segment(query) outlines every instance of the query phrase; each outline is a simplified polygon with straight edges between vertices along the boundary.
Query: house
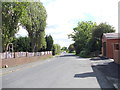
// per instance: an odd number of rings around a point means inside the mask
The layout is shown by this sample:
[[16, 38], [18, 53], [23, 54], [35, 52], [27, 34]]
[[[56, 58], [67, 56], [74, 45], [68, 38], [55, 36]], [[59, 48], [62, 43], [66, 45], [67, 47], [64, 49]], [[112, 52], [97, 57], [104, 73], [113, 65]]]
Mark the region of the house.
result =
[[102, 55], [109, 58], [114, 59], [115, 62], [119, 64], [120, 64], [120, 33], [105, 33], [107, 34], [103, 34], [102, 41]]

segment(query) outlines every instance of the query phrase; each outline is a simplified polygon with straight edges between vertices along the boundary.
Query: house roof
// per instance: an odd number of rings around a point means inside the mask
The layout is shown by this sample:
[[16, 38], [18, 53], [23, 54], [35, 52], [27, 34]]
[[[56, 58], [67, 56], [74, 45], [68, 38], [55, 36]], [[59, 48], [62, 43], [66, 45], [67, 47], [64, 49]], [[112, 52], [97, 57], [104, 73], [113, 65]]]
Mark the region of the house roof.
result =
[[120, 33], [104, 33], [103, 35], [108, 39], [120, 39]]

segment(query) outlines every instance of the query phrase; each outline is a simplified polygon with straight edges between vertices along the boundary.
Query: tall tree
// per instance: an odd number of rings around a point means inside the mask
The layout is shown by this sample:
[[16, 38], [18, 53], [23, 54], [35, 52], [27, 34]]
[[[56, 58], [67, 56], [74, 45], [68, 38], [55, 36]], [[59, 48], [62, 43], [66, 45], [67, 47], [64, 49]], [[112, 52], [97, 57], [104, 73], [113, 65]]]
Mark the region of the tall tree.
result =
[[21, 17], [24, 13], [26, 11], [24, 11], [26, 7], [29, 3], [25, 2], [27, 3], [21, 2], [2, 2], [2, 38], [3, 40], [2, 41], [3, 51], [5, 51], [5, 49], [8, 43], [10, 43], [13, 39], [15, 34], [18, 30], [18, 24]]
[[92, 48], [91, 49], [91, 51], [98, 51], [96, 50], [101, 51], [102, 43], [102, 39], [103, 33], [110, 33], [115, 32], [115, 31], [114, 27], [106, 23], [100, 23], [99, 25], [94, 28], [92, 32], [92, 36], [91, 40], [88, 44], [88, 47]]
[[23, 17], [22, 16], [21, 22], [24, 27], [25, 27], [28, 32], [28, 34], [30, 38], [32, 45], [32, 51], [38, 51], [40, 48], [45, 47], [46, 47], [45, 38], [45, 32], [46, 22], [47, 14], [45, 9], [42, 3], [40, 2], [31, 2], [29, 6], [28, 8], [27, 6], [26, 13]]
[[92, 33], [92, 37], [97, 38], [95, 39], [101, 40], [103, 35], [103, 33], [108, 33], [115, 32], [115, 28], [112, 26], [106, 23], [100, 23], [99, 25], [95, 27]]
[[53, 47], [53, 39], [51, 35], [48, 36], [47, 34], [46, 39], [46, 49], [47, 51], [51, 51]]
[[92, 36], [91, 33], [92, 35], [92, 31], [93, 29], [96, 25], [97, 24], [90, 21], [85, 21], [87, 22], [81, 21], [83, 22], [79, 22], [77, 28], [76, 26], [73, 30], [75, 31], [73, 33], [68, 36], [74, 40], [72, 41], [75, 41], [74, 45], [76, 53], [77, 54], [78, 54], [83, 50], [85, 49], [88, 42]]

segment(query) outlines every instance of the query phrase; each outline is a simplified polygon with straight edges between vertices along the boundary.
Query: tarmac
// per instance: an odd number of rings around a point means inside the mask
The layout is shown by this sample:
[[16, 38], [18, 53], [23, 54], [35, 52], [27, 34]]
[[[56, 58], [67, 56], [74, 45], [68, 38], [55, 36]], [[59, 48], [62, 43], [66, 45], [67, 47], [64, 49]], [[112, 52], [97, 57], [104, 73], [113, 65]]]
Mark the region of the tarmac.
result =
[[116, 64], [113, 59], [110, 59], [102, 57], [95, 57], [90, 59], [92, 63], [92, 67], [98, 70], [103, 74], [101, 75], [104, 75], [109, 82], [116, 88], [114, 89], [120, 90], [120, 64]]
[[42, 64], [50, 61], [50, 58], [46, 59], [48, 60], [39, 60], [34, 62], [26, 63], [24, 64], [11, 67], [5, 68], [0, 69], [1, 73], [0, 71], [0, 76], [10, 73], [18, 71], [24, 68], [29, 68]]
[[[109, 82], [114, 86], [116, 90], [120, 90], [120, 64], [116, 64], [113, 59], [110, 59], [102, 57], [95, 57], [90, 59], [91, 63], [93, 69], [96, 69], [102, 73], [101, 75], [104, 75]], [[7, 68], [3, 68], [2, 71], [1, 73], [0, 71], [0, 76], [1, 76], [8, 73], [14, 72], [23, 68], [35, 67], [33, 66], [37, 64], [35, 63], [39, 63], [37, 62], [32, 62], [34, 63], [25, 64], [13, 67], [10, 67], [6, 69]], [[50, 61], [48, 60], [43, 62], [39, 61], [41, 64]]]

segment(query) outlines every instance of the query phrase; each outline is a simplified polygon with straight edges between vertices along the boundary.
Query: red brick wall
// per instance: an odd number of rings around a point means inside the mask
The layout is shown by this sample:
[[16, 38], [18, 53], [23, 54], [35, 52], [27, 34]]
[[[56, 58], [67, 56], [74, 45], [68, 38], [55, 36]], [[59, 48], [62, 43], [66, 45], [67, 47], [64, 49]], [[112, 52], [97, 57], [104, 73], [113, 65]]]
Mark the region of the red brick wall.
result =
[[114, 61], [119, 64], [120, 64], [120, 50], [114, 50]]
[[120, 38], [119, 40], [117, 39], [108, 39], [106, 42], [106, 56], [109, 58], [114, 58], [113, 53], [113, 47], [114, 43], [120, 43]]
[[16, 58], [6, 59], [0, 60], [1, 62], [2, 60], [2, 65], [1, 63], [2, 66], [0, 67], [5, 67], [5, 65], [8, 65], [9, 67], [18, 65], [27, 63], [32, 62], [39, 60], [42, 60], [51, 56], [53, 55], [50, 54], [48, 55], [39, 56], [27, 57], [22, 57]]

